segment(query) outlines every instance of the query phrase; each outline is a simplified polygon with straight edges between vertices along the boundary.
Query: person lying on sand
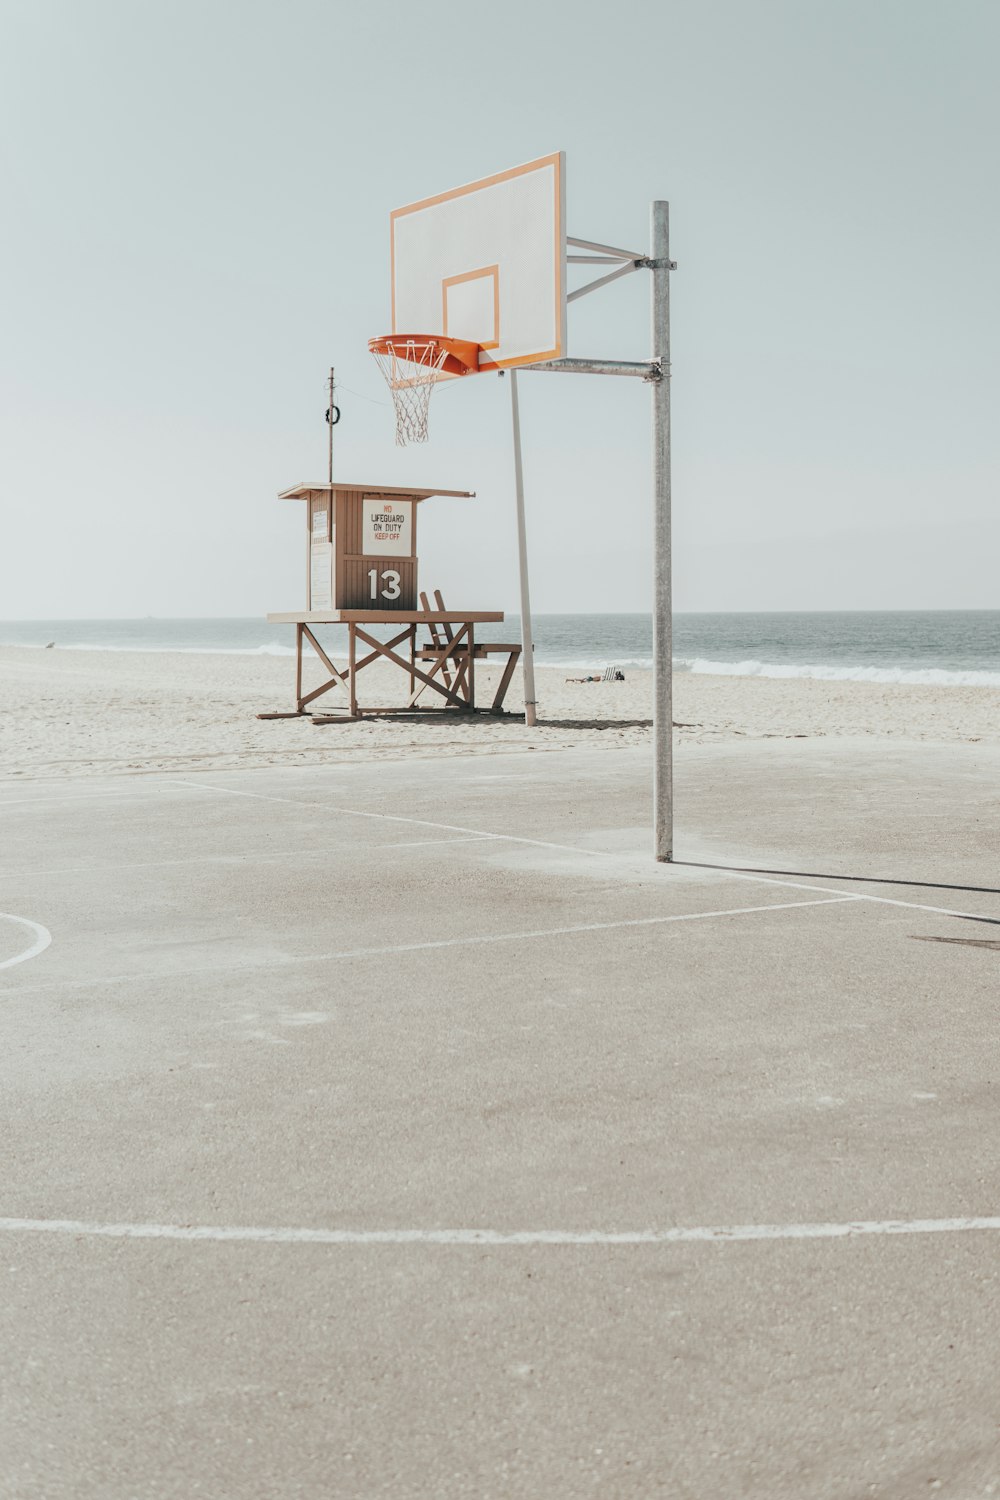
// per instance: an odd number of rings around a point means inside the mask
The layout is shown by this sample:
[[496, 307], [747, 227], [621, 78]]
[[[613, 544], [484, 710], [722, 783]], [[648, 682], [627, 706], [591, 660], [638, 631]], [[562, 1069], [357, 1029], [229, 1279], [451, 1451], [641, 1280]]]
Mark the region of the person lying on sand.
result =
[[565, 679], [565, 683], [585, 683], [605, 681], [625, 682], [624, 674], [616, 668], [612, 674], [607, 672], [602, 676], [591, 675], [582, 677], [574, 677]]

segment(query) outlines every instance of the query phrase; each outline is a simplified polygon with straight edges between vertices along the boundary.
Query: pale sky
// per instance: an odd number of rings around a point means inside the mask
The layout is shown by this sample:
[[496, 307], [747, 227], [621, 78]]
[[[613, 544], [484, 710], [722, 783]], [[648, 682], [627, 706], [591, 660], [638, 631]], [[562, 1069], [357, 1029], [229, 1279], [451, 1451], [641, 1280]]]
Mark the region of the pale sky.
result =
[[[0, 148], [6, 209], [0, 243], [0, 619], [261, 614], [305, 604], [302, 507], [274, 497], [297, 480], [325, 477], [324, 379], [332, 363], [342, 384], [336, 472], [350, 481], [475, 489], [475, 502], [431, 501], [421, 510], [420, 580], [460, 605], [516, 606], [509, 382], [484, 375], [436, 393], [427, 446], [396, 449], [389, 401], [366, 344], [389, 326], [388, 216], [391, 209], [559, 149], [566, 151], [570, 234], [644, 248], [652, 198], [671, 201], [676, 608], [683, 610], [1000, 607], [1000, 299], [997, 294], [1000, 7], [994, 0], [684, 0], [629, 7], [593, 0], [421, 0], [273, 0], [0, 0]], [[533, 604], [538, 611], [645, 610], [650, 602], [649, 394], [640, 382], [528, 373], [521, 380]], [[648, 274], [641, 272], [569, 309], [570, 356], [649, 357]]]

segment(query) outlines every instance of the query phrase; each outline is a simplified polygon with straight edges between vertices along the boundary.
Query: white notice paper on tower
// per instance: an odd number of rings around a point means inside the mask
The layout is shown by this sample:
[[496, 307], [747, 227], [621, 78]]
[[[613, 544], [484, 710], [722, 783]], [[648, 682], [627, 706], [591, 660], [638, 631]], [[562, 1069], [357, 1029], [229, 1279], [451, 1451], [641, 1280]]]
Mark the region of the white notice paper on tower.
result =
[[410, 556], [412, 550], [412, 509], [414, 502], [397, 498], [365, 497], [362, 502], [362, 552], [366, 555]]
[[333, 548], [329, 542], [313, 540], [310, 551], [310, 607], [313, 611], [330, 609], [332, 605], [332, 572]]

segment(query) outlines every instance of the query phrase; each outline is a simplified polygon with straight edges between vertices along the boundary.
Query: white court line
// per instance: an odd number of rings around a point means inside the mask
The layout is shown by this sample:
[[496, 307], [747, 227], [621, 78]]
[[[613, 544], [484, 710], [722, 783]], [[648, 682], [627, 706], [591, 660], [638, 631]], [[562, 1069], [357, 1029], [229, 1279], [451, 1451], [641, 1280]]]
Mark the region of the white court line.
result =
[[[306, 808], [313, 808], [346, 816], [432, 828], [469, 837], [453, 840], [427, 841], [444, 843], [489, 840], [527, 845], [565, 853], [573, 853], [622, 863], [623, 859], [644, 875], [680, 874], [677, 866], [648, 864], [640, 867], [619, 853], [534, 839], [527, 837], [481, 830], [401, 815], [346, 808], [334, 803], [307, 801], [188, 781], [178, 776], [155, 785], [188, 787], [203, 792], [230, 795]], [[856, 900], [965, 919], [984, 921], [985, 915], [864, 893], [858, 893]], [[839, 894], [841, 888], [771, 878], [721, 867], [713, 867], [722, 876], [785, 888]], [[92, 800], [103, 793], [71, 799], [56, 798], [52, 800]], [[413, 845], [400, 844], [379, 847], [417, 847]]]
[[[234, 789], [207, 785], [197, 789], [304, 807], [313, 807], [347, 816], [412, 824], [466, 834], [475, 834], [482, 838], [538, 847], [565, 853], [581, 854], [627, 864], [643, 875], [651, 876], [656, 871], [661, 877], [667, 874], [680, 875], [677, 864], [657, 864], [651, 858], [648, 864], [640, 865], [630, 857], [608, 851], [563, 844], [507, 834], [490, 832], [399, 815], [372, 812], [346, 808], [334, 804], [309, 802]], [[973, 913], [859, 892], [856, 899], [874, 904], [884, 905], [979, 921], [994, 921], [983, 913]], [[817, 891], [839, 894], [841, 888], [765, 877], [714, 865], [712, 869], [723, 876], [790, 889]], [[193, 786], [198, 784], [178, 780], [179, 784]]]
[[509, 842], [558, 851], [590, 855], [604, 854], [604, 852], [521, 836], [474, 829], [461, 825], [452, 825], [433, 820], [343, 807], [335, 803], [305, 801], [300, 799], [275, 796], [213, 785], [201, 785], [176, 778], [174, 783], [191, 787], [209, 793], [219, 793], [306, 808], [313, 808], [346, 816], [382, 822], [392, 822], [440, 830], [456, 834], [469, 835], [482, 839]]
[[249, 860], [257, 863], [292, 857], [297, 858], [329, 857], [329, 849], [320, 848], [313, 850], [290, 850], [194, 856], [182, 859], [135, 862], [118, 862], [106, 866], [96, 865], [65, 867], [53, 869], [9, 871], [0, 872], [0, 880], [17, 880], [22, 886], [34, 879], [81, 874], [95, 879], [125, 871], [180, 867], [203, 864], [235, 865]]
[[10, 968], [25, 962], [43, 952], [52, 942], [51, 933], [44, 926], [29, 919], [9, 913], [0, 913], [0, 920], [7, 920], [25, 926], [37, 936], [34, 944], [19, 954], [0, 962], [0, 970]]
[[[16, 798], [0, 800], [0, 807], [16, 807], [34, 805], [45, 803], [51, 804], [55, 803], [62, 804], [86, 803], [110, 799], [114, 800], [133, 801], [150, 800], [148, 795], [144, 798], [134, 795], [131, 789], [125, 790], [110, 789], [106, 791], [59, 796]], [[166, 787], [170, 784], [156, 782], [155, 787]]]
[[[117, 863], [108, 866], [91, 865], [38, 870], [0, 871], [0, 884], [5, 880], [16, 880], [21, 886], [35, 879], [80, 874], [96, 878], [122, 871], [193, 866], [201, 864], [231, 866], [246, 862], [260, 863], [289, 858], [330, 858], [336, 851], [327, 846], [313, 849], [250, 851], [239, 853], [193, 856], [183, 859]], [[412, 842], [383, 844], [378, 848], [399, 849], [425, 847], [482, 841], [487, 835], [472, 835], [463, 837], [422, 840]]]
[[[858, 899], [878, 904], [985, 922], [1000, 922], [1000, 918], [992, 918], [984, 913], [970, 913], [942, 907], [861, 893]], [[760, 876], [734, 869], [712, 866], [728, 877], [785, 888], [830, 891], [838, 888], [827, 887]]]
[[425, 847], [434, 847], [440, 845], [448, 845], [488, 840], [493, 835], [481, 834], [474, 834], [450, 838], [423, 840], [401, 843], [393, 843], [378, 845], [379, 849], [399, 849]]
[[682, 1227], [620, 1231], [539, 1229], [535, 1230], [460, 1229], [376, 1229], [368, 1230], [141, 1223], [107, 1223], [79, 1220], [0, 1218], [0, 1233], [35, 1233], [118, 1239], [152, 1239], [209, 1242], [299, 1243], [303, 1244], [342, 1245], [569, 1246], [631, 1246], [754, 1241], [838, 1239], [883, 1236], [941, 1234], [1000, 1230], [1000, 1215], [959, 1218]]
[[25, 806], [50, 805], [54, 804], [67, 805], [82, 803], [90, 803], [106, 800], [115, 800], [128, 801], [135, 800], [124, 794], [111, 792], [104, 794], [97, 794], [82, 796], [60, 797], [49, 797], [14, 799], [0, 801], [0, 808], [17, 808]]
[[[311, 955], [290, 955], [250, 963], [209, 965], [190, 969], [172, 970], [154, 978], [170, 981], [180, 978], [205, 977], [235, 973], [253, 973], [270, 969], [452, 948], [469, 947], [540, 938], [730, 917], [795, 908], [847, 903], [864, 899], [858, 895], [839, 895], [834, 897], [750, 907], [583, 924], [548, 929], [474, 935], [388, 946], [358, 948]], [[84, 989], [122, 983], [151, 983], [151, 978], [145, 971], [83, 979], [59, 979], [36, 985], [20, 986], [6, 993], [13, 995], [29, 994], [52, 989]]]

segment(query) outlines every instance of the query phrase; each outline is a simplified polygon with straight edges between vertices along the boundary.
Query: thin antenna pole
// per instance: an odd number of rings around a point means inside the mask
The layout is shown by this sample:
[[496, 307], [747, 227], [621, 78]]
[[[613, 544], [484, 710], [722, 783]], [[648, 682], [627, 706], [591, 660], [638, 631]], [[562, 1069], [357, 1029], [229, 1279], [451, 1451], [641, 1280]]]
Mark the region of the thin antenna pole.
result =
[[530, 604], [525, 519], [522, 457], [517, 376], [517, 370], [512, 367], [509, 371], [511, 399], [519, 572], [523, 685], [526, 726], [534, 726], [536, 722], [536, 705], [531, 613]]
[[333, 481], [333, 435], [335, 404], [335, 387], [334, 368], [331, 366], [329, 376], [329, 404], [327, 413], [328, 433], [328, 482], [332, 487]]
[[654, 581], [653, 602], [654, 717], [654, 837], [656, 861], [669, 862], [673, 860], [673, 777], [671, 523], [670, 356], [669, 297], [669, 204], [655, 200], [651, 206], [651, 313], [652, 357], [660, 361], [662, 378], [652, 383], [652, 434], [654, 494], [653, 538]]

